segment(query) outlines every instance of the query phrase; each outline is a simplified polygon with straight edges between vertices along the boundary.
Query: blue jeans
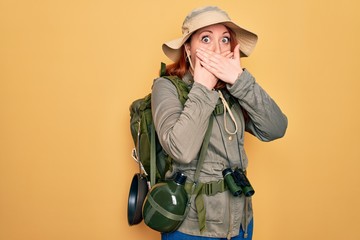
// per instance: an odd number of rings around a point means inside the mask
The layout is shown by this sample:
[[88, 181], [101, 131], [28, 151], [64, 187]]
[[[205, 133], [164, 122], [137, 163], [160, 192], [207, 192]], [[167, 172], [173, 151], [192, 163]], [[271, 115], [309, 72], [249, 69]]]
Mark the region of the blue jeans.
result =
[[[186, 234], [176, 231], [175, 232], [169, 233], [162, 233], [161, 236], [161, 240], [226, 240], [226, 238], [215, 238], [209, 237], [195, 236]], [[241, 226], [240, 230], [239, 235], [232, 238], [230, 239], [235, 240], [250, 240], [252, 239], [253, 231], [253, 220], [251, 220], [248, 226], [248, 232], [247, 230], [248, 235], [247, 238], [244, 238], [244, 231]]]

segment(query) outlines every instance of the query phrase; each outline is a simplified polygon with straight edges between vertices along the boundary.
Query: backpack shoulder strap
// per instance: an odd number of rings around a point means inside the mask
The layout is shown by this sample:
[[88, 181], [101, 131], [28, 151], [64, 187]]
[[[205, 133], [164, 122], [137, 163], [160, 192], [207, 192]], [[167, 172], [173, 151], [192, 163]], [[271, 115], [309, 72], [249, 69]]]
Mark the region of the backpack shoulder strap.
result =
[[166, 75], [166, 64], [163, 62], [161, 62], [160, 71], [159, 76], [162, 77]]
[[180, 103], [181, 102], [183, 106], [188, 98], [189, 89], [185, 82], [183, 80], [176, 76], [163, 76], [163, 78], [165, 78], [171, 81], [175, 86], [176, 87], [179, 99]]
[[166, 75], [166, 64], [162, 62], [161, 61], [160, 76], [161, 77], [165, 78], [171, 81], [175, 86], [176, 87], [180, 102], [181, 102], [183, 106], [188, 98], [189, 88], [185, 82], [177, 76], [171, 75]]

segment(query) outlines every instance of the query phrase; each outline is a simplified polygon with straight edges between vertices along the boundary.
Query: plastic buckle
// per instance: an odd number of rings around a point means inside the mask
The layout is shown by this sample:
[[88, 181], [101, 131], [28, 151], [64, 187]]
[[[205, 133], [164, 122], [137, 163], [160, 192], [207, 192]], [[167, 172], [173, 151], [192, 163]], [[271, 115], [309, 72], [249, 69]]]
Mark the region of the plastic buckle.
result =
[[215, 107], [214, 111], [215, 115], [222, 115], [224, 112], [224, 106], [221, 102], [219, 105], [218, 103]]
[[205, 184], [204, 189], [206, 195], [211, 196], [212, 196], [220, 192], [222, 192], [224, 191], [224, 187], [223, 180], [221, 179], [216, 182], [209, 182]]

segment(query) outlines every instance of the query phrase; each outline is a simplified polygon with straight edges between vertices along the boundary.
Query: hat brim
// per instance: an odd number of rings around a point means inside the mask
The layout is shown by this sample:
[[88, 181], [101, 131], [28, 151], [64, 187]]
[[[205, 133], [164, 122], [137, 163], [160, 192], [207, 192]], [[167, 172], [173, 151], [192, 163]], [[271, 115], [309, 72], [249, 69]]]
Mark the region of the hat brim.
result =
[[[231, 21], [226, 21], [224, 22], [216, 22], [210, 25], [218, 24], [222, 24], [233, 30], [235, 32], [237, 41], [240, 46], [240, 57], [248, 57], [253, 51], [256, 45], [258, 38], [256, 34], [249, 31], [239, 26]], [[180, 50], [183, 45], [187, 40], [194, 32], [199, 29], [194, 29], [193, 31], [179, 38], [166, 42], [162, 45], [162, 49], [165, 55], [170, 59], [175, 62], [178, 60], [181, 54]], [[205, 25], [201, 28], [206, 27]]]

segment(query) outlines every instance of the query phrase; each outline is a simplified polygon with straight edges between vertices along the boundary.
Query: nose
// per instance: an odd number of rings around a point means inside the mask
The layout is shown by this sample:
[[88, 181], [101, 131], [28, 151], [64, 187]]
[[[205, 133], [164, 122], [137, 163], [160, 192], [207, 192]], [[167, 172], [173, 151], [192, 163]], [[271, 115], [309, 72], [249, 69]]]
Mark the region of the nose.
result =
[[213, 51], [220, 54], [221, 52], [221, 48], [220, 44], [221, 43], [215, 42], [213, 48], [214, 48]]

